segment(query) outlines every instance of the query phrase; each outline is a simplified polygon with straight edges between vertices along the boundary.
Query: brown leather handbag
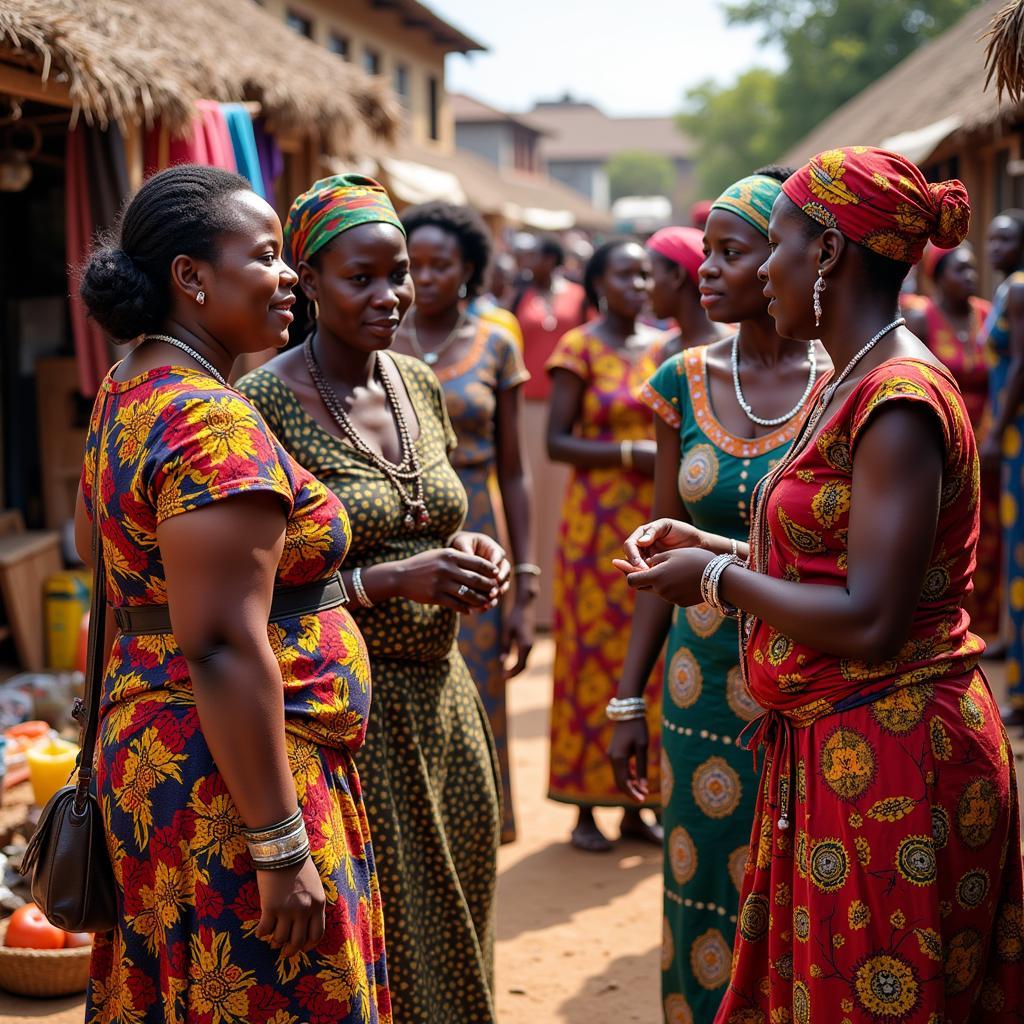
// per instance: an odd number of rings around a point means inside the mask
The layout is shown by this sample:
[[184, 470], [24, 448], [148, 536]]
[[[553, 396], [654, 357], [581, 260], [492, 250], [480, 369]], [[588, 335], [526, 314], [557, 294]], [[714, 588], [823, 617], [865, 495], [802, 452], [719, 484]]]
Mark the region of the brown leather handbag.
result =
[[47, 803], [22, 858], [21, 873], [29, 879], [33, 899], [51, 923], [67, 931], [106, 932], [114, 927], [117, 919], [117, 887], [107, 847], [101, 809], [96, 796], [90, 791], [98, 729], [98, 715], [105, 659], [104, 644], [106, 607], [105, 569], [99, 533], [99, 513], [95, 503], [99, 494], [99, 467], [106, 408], [105, 392], [100, 420], [101, 435], [93, 481], [92, 553], [94, 572], [88, 639], [88, 652], [84, 703], [77, 699], [73, 713], [81, 728], [77, 781], [60, 789]]

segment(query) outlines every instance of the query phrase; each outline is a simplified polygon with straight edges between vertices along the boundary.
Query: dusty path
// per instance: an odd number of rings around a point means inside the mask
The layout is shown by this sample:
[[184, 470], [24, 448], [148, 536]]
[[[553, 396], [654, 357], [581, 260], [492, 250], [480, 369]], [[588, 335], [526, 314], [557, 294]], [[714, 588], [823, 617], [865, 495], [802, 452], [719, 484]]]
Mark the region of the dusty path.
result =
[[[635, 842], [621, 843], [608, 855], [584, 855], [565, 843], [575, 818], [574, 809], [546, 801], [547, 731], [552, 645], [546, 640], [537, 647], [529, 674], [513, 682], [510, 690], [514, 785], [520, 836], [516, 843], [502, 848], [500, 857], [497, 987], [500, 1024], [652, 1024], [660, 1020], [659, 1001], [660, 889], [660, 851]], [[16, 999], [0, 993], [0, 1024], [82, 1024], [81, 999], [43, 1001]], [[610, 835], [617, 834], [618, 812], [605, 812], [600, 819]]]

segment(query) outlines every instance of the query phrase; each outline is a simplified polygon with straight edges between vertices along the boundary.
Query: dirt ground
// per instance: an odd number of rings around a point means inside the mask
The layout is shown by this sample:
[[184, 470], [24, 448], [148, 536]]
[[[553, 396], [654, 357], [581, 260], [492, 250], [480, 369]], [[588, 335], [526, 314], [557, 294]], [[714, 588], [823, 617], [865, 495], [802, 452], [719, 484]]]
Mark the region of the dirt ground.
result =
[[[497, 970], [497, 999], [500, 1024], [651, 1024], [659, 1020], [660, 850], [633, 842], [619, 843], [609, 855], [587, 855], [574, 850], [565, 843], [576, 816], [573, 808], [545, 800], [552, 644], [542, 640], [534, 654], [529, 672], [510, 685], [513, 781], [519, 829], [518, 842], [502, 848], [499, 867]], [[82, 999], [46, 1000], [17, 999], [0, 993], [0, 1024], [82, 1024]], [[598, 814], [609, 835], [617, 835], [618, 811]]]

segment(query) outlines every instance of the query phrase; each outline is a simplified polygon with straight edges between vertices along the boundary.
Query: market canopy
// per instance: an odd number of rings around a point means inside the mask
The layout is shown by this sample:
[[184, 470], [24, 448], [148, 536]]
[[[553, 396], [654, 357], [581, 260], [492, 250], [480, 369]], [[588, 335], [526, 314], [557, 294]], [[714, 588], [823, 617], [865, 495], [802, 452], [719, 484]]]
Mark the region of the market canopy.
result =
[[334, 151], [350, 150], [361, 129], [378, 138], [392, 139], [400, 124], [400, 108], [384, 80], [370, 76], [295, 32], [251, 0], [0, 0], [0, 79], [5, 91], [16, 92], [10, 85], [29, 71], [64, 96], [89, 123], [153, 124], [158, 118], [174, 133], [185, 133], [193, 118], [196, 100], [255, 101], [272, 129], [300, 135], [319, 133]]

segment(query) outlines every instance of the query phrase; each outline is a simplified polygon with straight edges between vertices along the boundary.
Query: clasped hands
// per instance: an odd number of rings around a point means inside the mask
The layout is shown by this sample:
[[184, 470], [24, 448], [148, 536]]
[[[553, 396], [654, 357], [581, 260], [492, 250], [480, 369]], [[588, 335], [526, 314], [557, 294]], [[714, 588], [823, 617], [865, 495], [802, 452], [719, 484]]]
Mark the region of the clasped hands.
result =
[[613, 559], [613, 564], [625, 575], [630, 588], [653, 592], [666, 601], [679, 606], [691, 606], [701, 602], [700, 583], [705, 569], [715, 554], [706, 547], [706, 535], [691, 524], [666, 518], [645, 524], [633, 531], [624, 543], [625, 557]]

